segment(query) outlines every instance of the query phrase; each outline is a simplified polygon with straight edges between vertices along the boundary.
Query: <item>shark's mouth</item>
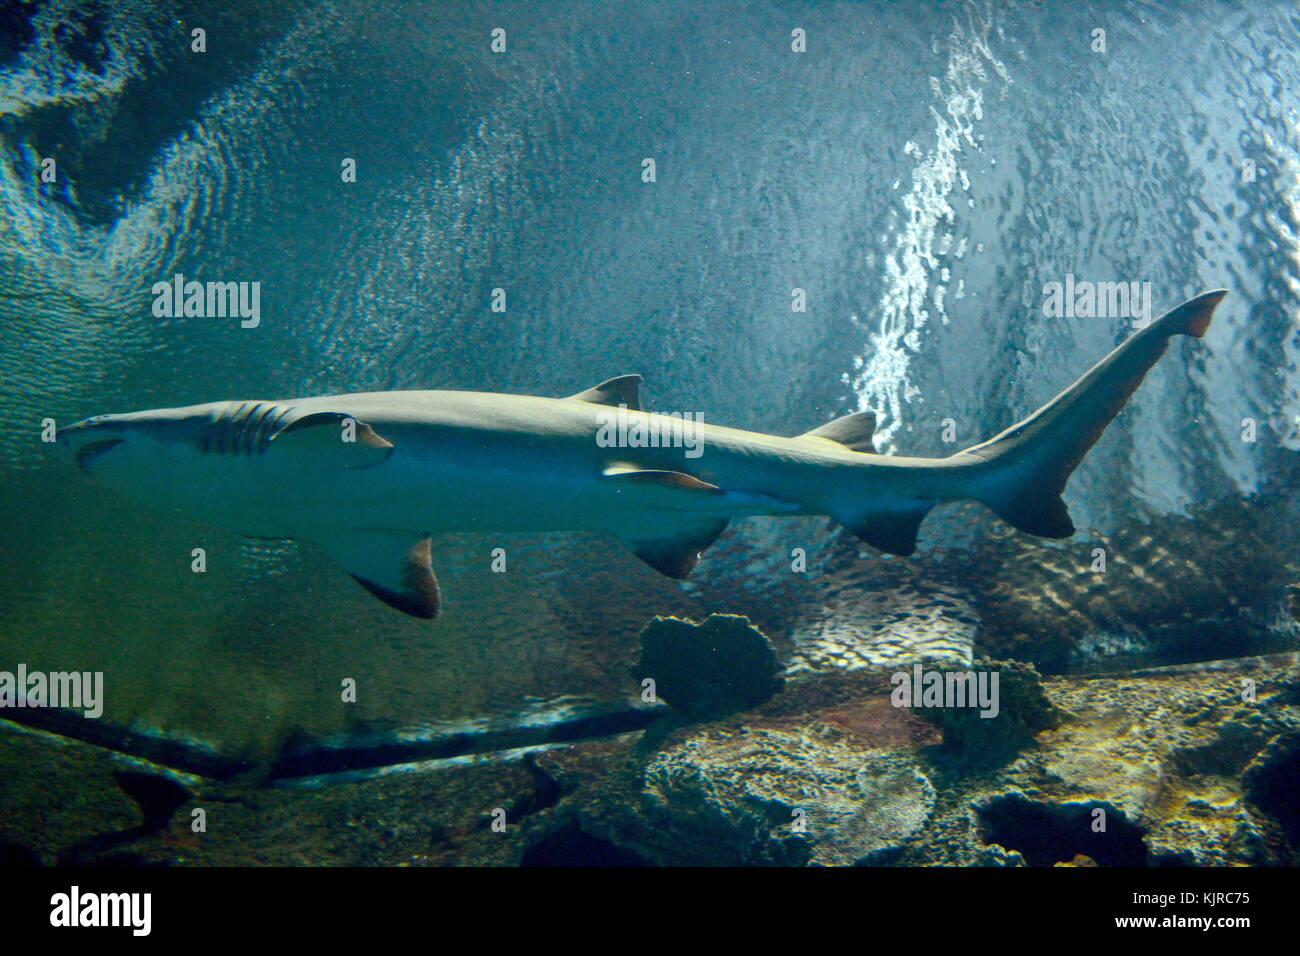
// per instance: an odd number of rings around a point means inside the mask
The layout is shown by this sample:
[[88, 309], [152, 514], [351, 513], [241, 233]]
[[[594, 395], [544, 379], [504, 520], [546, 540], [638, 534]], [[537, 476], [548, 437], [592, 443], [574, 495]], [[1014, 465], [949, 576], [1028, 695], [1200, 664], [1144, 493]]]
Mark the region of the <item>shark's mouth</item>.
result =
[[75, 458], [78, 465], [83, 471], [89, 472], [89, 465], [91, 461], [124, 441], [121, 437], [86, 443], [75, 452]]

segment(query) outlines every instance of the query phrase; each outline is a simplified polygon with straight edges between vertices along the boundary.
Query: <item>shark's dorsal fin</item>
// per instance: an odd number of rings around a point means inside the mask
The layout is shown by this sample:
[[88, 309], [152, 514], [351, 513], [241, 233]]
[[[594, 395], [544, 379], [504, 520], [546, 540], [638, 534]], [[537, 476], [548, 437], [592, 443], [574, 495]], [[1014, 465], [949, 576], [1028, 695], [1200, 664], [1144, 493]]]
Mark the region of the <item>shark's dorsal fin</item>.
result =
[[396, 609], [416, 617], [431, 619], [438, 615], [440, 604], [439, 586], [431, 564], [431, 540], [428, 535], [412, 543], [412, 534], [377, 530], [364, 530], [339, 535], [326, 544], [327, 549], [352, 577], [373, 595]]
[[306, 415], [293, 421], [270, 436], [267, 442], [269, 449], [280, 443], [287, 445], [311, 442], [315, 444], [314, 450], [327, 460], [336, 461], [343, 468], [365, 468], [381, 463], [392, 453], [394, 445], [382, 437], [368, 424], [341, 412], [319, 412]]
[[631, 410], [640, 411], [639, 388], [643, 376], [632, 374], [612, 378], [594, 387], [569, 397], [569, 398], [594, 404], [605, 405], [616, 407], [622, 405]]
[[800, 438], [815, 437], [833, 441], [854, 451], [866, 453], [876, 453], [873, 441], [874, 432], [876, 427], [876, 417], [873, 412], [866, 411], [853, 413], [835, 419], [799, 436]]

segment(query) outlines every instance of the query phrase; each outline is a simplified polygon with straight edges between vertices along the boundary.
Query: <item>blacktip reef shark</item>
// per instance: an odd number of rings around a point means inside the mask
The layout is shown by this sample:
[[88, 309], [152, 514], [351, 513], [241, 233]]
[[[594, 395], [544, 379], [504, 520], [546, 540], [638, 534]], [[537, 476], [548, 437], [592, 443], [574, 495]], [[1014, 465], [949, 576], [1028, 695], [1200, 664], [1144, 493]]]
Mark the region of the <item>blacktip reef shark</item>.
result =
[[[753, 515], [828, 515], [876, 549], [899, 555], [913, 554], [921, 520], [938, 503], [969, 499], [981, 502], [1018, 530], [1049, 538], [1066, 538], [1075, 531], [1062, 496], [1070, 475], [1177, 335], [1203, 336], [1224, 289], [1192, 298], [1131, 336], [1065, 391], [1031, 416], [986, 441], [940, 459], [879, 455], [873, 447], [874, 415], [854, 412], [790, 439], [641, 411], [638, 399], [640, 376], [626, 374], [564, 399], [443, 390], [364, 393], [275, 401], [233, 401], [94, 417], [57, 431], [57, 443], [80, 467], [132, 499], [185, 511], [244, 535], [305, 540], [326, 549], [364, 588], [397, 609], [420, 618], [436, 617], [441, 599], [431, 562], [431, 535], [443, 532], [605, 531], [620, 539], [653, 568], [676, 579], [686, 576], [732, 518]], [[608, 441], [612, 415], [623, 416], [619, 424], [663, 437], [655, 448]]]

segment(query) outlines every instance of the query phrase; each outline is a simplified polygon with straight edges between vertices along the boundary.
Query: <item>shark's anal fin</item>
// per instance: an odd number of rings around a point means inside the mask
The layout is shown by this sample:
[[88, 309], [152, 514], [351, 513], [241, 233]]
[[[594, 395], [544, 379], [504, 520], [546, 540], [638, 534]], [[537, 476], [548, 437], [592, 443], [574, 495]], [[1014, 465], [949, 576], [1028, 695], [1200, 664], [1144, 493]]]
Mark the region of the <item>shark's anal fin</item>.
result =
[[393, 444], [381, 436], [368, 424], [341, 412], [319, 412], [307, 415], [292, 422], [271, 435], [267, 442], [268, 450], [293, 447], [306, 450], [323, 462], [347, 468], [364, 468], [383, 463], [393, 451]]
[[662, 574], [677, 579], [686, 578], [695, 567], [703, 551], [713, 543], [726, 527], [728, 523], [726, 519], [706, 519], [683, 525], [678, 523], [670, 532], [656, 534], [624, 536], [625, 543], [640, 559]]
[[876, 425], [876, 415], [872, 412], [855, 412], [830, 421], [797, 437], [802, 438], [819, 438], [835, 442], [854, 451], [865, 453], [876, 453], [873, 438]]
[[639, 389], [642, 379], [640, 375], [632, 374], [612, 378], [596, 386], [574, 395], [568, 398], [590, 403], [617, 407], [621, 404], [630, 410], [640, 411]]
[[413, 541], [411, 534], [378, 530], [363, 530], [340, 535], [329, 542], [325, 547], [351, 576], [373, 595], [398, 610], [419, 618], [432, 619], [439, 614], [440, 598], [438, 583], [431, 564], [431, 540], [428, 535]]
[[844, 515], [835, 517], [846, 529], [873, 547], [890, 554], [909, 556], [915, 552], [920, 525], [935, 503], [934, 501], [917, 501], [905, 507], [850, 516]]

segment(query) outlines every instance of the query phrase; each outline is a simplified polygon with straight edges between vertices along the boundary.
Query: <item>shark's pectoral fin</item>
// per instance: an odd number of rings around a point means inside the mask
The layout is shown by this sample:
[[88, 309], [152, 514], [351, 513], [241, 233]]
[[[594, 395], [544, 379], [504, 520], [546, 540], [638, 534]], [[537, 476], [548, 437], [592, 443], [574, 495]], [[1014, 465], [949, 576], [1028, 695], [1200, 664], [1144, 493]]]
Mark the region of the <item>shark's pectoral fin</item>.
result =
[[855, 451], [865, 453], [876, 453], [873, 439], [876, 426], [876, 415], [872, 412], [856, 412], [830, 421], [797, 437], [802, 438], [818, 438], [834, 442]]
[[856, 536], [878, 550], [897, 555], [908, 556], [915, 552], [918, 533], [921, 523], [934, 505], [935, 501], [914, 501], [900, 507], [855, 514], [834, 514], [837, 521]]
[[639, 389], [642, 377], [636, 373], [612, 378], [596, 386], [574, 395], [569, 398], [590, 403], [617, 407], [621, 404], [630, 410], [640, 410]]
[[334, 539], [325, 547], [347, 572], [373, 595], [398, 610], [416, 617], [431, 619], [438, 615], [440, 606], [439, 586], [431, 564], [431, 539], [427, 536], [413, 542], [410, 534], [384, 531], [358, 531]]
[[687, 491], [694, 491], [721, 494], [722, 490], [719, 486], [702, 480], [686, 473], [668, 470], [641, 469], [634, 465], [622, 463], [615, 463], [604, 469], [603, 474], [606, 478], [628, 483]]
[[687, 577], [696, 565], [703, 551], [713, 543], [729, 523], [724, 519], [707, 519], [686, 524], [676, 523], [669, 529], [661, 529], [654, 532], [630, 533], [621, 535], [622, 539], [635, 554], [654, 569], [672, 578], [681, 579]]
[[318, 412], [299, 418], [278, 431], [268, 439], [268, 449], [285, 448], [302, 449], [319, 462], [353, 469], [370, 467], [386, 460], [393, 450], [393, 444], [378, 434], [371, 426], [344, 413], [336, 412]]

